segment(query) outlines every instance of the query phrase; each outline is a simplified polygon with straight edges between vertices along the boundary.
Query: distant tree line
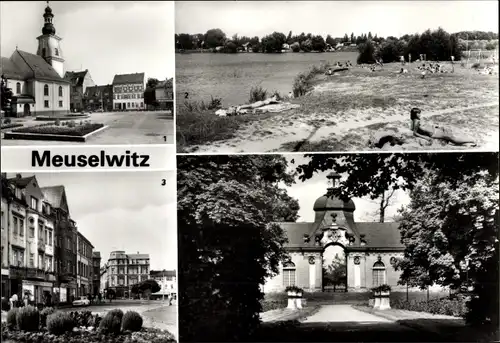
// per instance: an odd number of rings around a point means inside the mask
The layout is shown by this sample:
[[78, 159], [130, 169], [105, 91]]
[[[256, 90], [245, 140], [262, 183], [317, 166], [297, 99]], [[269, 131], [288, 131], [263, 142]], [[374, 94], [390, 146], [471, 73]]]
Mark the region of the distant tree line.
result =
[[182, 50], [190, 50], [207, 49], [213, 51], [229, 53], [236, 53], [240, 51], [272, 53], [281, 52], [286, 44], [292, 52], [318, 52], [331, 51], [345, 46], [358, 48], [363, 56], [360, 63], [372, 63], [377, 58], [387, 62], [399, 60], [399, 56], [411, 54], [412, 60], [420, 58], [420, 54], [426, 54], [428, 59], [448, 59], [453, 55], [458, 61], [461, 51], [467, 49], [495, 50], [498, 46], [498, 34], [492, 32], [472, 31], [466, 31], [450, 34], [440, 28], [434, 31], [428, 30], [420, 34], [406, 34], [398, 38], [394, 36], [380, 37], [370, 32], [358, 35], [346, 33], [343, 37], [333, 37], [329, 34], [325, 37], [303, 32], [297, 35], [291, 31], [286, 35], [280, 32], [274, 32], [260, 38], [256, 36], [252, 37], [234, 35], [229, 37], [219, 28], [209, 30], [205, 33], [191, 34], [183, 33], [175, 35], [176, 48]]
[[[473, 45], [460, 38], [464, 36], [463, 32], [459, 33], [450, 34], [440, 27], [436, 30], [432, 31], [429, 29], [421, 34], [407, 34], [399, 38], [393, 37], [389, 37], [378, 44], [371, 40], [361, 44], [357, 47], [360, 53], [358, 57], [358, 63], [374, 63], [380, 59], [385, 63], [399, 61], [401, 56], [404, 56], [405, 61], [414, 61], [421, 58], [421, 55], [425, 55], [425, 60], [438, 61], [450, 61], [452, 55], [456, 61], [461, 59], [463, 52], [467, 49], [474, 49]], [[484, 47], [483, 49], [490, 50], [496, 49], [498, 45], [498, 40], [487, 43], [488, 48]], [[489, 33], [483, 32], [478, 32], [475, 37], [489, 37]], [[476, 44], [480, 49], [482, 47]]]

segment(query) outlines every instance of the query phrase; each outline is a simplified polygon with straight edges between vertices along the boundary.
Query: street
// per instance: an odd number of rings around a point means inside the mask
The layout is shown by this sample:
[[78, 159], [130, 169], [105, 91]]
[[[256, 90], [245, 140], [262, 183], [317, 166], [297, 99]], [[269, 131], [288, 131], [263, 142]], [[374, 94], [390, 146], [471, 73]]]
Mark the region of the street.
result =
[[[88, 138], [86, 143], [76, 143], [55, 141], [17, 140], [6, 140], [2, 139], [2, 146], [37, 145], [72, 145], [91, 144], [95, 145], [122, 144], [174, 144], [174, 121], [171, 115], [165, 111], [147, 112], [131, 112], [118, 112], [92, 113], [89, 118], [75, 119], [75, 122], [86, 120], [90, 120], [94, 123], [101, 123], [110, 127]], [[39, 125], [48, 122], [40, 121], [35, 121], [33, 117], [28, 117], [24, 118], [12, 118], [12, 123], [24, 123], [25, 127]], [[2, 138], [4, 132], [9, 130], [2, 131]]]

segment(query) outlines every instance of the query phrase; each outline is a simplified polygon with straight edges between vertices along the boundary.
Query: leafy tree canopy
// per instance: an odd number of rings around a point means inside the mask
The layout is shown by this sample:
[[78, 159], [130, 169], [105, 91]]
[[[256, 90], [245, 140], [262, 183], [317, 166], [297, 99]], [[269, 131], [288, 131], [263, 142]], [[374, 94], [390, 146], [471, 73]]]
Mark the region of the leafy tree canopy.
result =
[[179, 287], [180, 291], [180, 328], [190, 328], [180, 332], [181, 339], [187, 341], [204, 341], [208, 338], [220, 341], [237, 341], [249, 334], [259, 325], [260, 300], [262, 296], [260, 285], [269, 277], [278, 273], [279, 262], [287, 257], [283, 248], [286, 238], [280, 226], [271, 223], [278, 221], [296, 221], [299, 207], [298, 202], [290, 197], [280, 184], [291, 185], [295, 179], [287, 171], [287, 161], [279, 156], [227, 156], [178, 156], [178, 206], [179, 250], [183, 257], [180, 261]]

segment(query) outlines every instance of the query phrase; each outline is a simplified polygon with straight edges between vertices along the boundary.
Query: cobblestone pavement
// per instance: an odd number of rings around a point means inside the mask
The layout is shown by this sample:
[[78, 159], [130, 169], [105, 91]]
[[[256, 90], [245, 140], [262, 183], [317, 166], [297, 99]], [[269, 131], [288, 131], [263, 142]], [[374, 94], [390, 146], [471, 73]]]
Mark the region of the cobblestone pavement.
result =
[[[164, 111], [150, 112], [117, 112], [95, 113], [90, 114], [90, 118], [75, 119], [75, 121], [86, 120], [90, 120], [96, 123], [101, 123], [108, 126], [108, 128], [88, 138], [86, 143], [63, 142], [51, 141], [17, 140], [2, 140], [1, 145], [6, 146], [33, 145], [93, 145], [101, 144], [105, 145], [110, 144], [174, 144], [174, 121], [172, 115]], [[24, 123], [25, 127], [39, 125], [45, 122], [40, 121], [35, 121], [32, 117], [28, 118], [13, 119], [12, 123], [19, 122]]]

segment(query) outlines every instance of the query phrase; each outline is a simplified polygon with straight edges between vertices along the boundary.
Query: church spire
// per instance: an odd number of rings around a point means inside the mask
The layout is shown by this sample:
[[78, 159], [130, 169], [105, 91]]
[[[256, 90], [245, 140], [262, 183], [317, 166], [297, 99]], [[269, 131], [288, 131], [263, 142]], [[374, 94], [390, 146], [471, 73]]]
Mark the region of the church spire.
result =
[[45, 8], [45, 12], [43, 16], [44, 18], [44, 26], [42, 29], [42, 34], [47, 35], [55, 35], [56, 31], [54, 26], [53, 25], [53, 20], [54, 14], [53, 16], [52, 10], [49, 5], [49, 1], [47, 1], [47, 7]]

